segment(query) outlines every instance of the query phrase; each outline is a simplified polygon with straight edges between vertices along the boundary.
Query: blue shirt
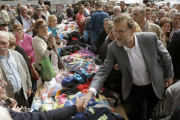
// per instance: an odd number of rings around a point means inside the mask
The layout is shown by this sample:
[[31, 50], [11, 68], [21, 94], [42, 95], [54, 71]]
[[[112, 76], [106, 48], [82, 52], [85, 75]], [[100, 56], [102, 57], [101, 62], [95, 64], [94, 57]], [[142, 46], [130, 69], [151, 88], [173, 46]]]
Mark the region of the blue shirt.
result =
[[13, 86], [14, 92], [14, 93], [18, 91], [22, 88], [22, 83], [20, 82], [22, 82], [20, 77], [18, 67], [16, 63], [15, 59], [11, 52], [8, 50], [9, 54], [9, 55], [8, 57], [1, 55], [0, 54], [0, 59], [4, 66], [5, 67], [10, 79]]
[[109, 18], [109, 15], [106, 13], [100, 10], [97, 11], [91, 15], [90, 23], [89, 27], [92, 31], [91, 35], [91, 39], [94, 41], [96, 41], [98, 37], [99, 32], [103, 30], [104, 29], [103, 25], [103, 21], [105, 18]]
[[[63, 39], [63, 34], [60, 34], [58, 29], [56, 29], [56, 31], [59, 35], [60, 36], [60, 40]], [[52, 30], [52, 29], [49, 25], [48, 27], [48, 32], [51, 32]], [[59, 47], [58, 50], [59, 56], [61, 53], [61, 49]]]

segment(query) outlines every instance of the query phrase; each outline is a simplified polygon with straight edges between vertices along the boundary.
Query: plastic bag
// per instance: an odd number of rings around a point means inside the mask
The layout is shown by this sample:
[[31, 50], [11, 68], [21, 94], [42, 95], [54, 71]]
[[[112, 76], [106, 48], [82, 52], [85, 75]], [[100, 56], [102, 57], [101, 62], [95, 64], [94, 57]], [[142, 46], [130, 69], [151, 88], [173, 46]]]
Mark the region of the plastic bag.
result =
[[49, 81], [52, 80], [53, 77], [55, 77], [55, 73], [51, 62], [48, 56], [47, 59], [44, 55], [41, 62], [41, 79], [45, 81]]

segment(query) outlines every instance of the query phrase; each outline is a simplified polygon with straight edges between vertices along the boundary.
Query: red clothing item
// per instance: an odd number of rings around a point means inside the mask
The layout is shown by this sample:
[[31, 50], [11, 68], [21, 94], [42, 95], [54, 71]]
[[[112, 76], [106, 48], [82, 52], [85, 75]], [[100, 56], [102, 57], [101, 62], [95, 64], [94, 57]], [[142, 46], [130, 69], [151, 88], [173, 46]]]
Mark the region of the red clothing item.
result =
[[80, 25], [79, 22], [84, 20], [85, 18], [84, 14], [82, 13], [81, 15], [78, 11], [78, 14], [76, 16], [77, 25], [78, 25], [81, 36], [82, 34], [83, 36], [84, 26], [86, 24]]
[[79, 91], [83, 91], [85, 89], [89, 89], [89, 87], [92, 81], [90, 80], [88, 81], [87, 82], [87, 83], [82, 84], [76, 87], [76, 89], [81, 90]]
[[27, 56], [31, 56], [31, 60], [30, 63], [35, 62], [35, 53], [32, 46], [32, 37], [30, 35], [26, 34], [24, 34], [23, 41], [21, 42], [17, 36], [16, 34], [15, 36], [16, 40], [16, 44], [23, 48], [27, 55]]

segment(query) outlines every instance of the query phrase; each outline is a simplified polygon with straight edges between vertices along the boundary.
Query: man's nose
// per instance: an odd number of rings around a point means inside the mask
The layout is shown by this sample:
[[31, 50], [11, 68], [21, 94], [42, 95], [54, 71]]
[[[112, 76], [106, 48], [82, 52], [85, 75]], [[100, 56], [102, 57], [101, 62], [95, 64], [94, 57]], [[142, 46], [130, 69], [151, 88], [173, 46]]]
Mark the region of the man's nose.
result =
[[4, 80], [3, 83], [3, 87], [7, 86], [7, 84]]

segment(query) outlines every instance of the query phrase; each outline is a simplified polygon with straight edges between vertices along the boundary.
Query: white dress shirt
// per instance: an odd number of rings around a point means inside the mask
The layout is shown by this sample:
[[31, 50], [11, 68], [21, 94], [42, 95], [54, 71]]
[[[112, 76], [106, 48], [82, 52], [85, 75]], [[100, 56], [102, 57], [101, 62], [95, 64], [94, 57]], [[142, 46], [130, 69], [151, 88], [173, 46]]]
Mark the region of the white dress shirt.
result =
[[8, 50], [9, 54], [9, 55], [8, 57], [1, 55], [0, 54], [0, 59], [6, 69], [7, 72], [12, 84], [14, 91], [14, 93], [18, 91], [22, 88], [22, 83], [19, 72], [17, 64], [14, 57], [10, 51], [11, 50]]
[[84, 9], [89, 16], [90, 14], [90, 13], [88, 9], [86, 8], [84, 8]]
[[[131, 48], [132, 49], [125, 47], [127, 46], [123, 46], [128, 55], [130, 63], [132, 70], [132, 83], [138, 86], [142, 86], [147, 85], [151, 83], [149, 75], [147, 71], [147, 67], [146, 67], [144, 59], [140, 48], [139, 45], [138, 41], [136, 36], [134, 34], [135, 40], [135, 46]], [[94, 94], [95, 95], [97, 94], [97, 90], [95, 88], [91, 88], [88, 90], [91, 90]], [[120, 65], [119, 67], [121, 67]]]
[[[30, 21], [26, 18], [21, 15], [20, 16], [22, 20], [23, 25], [23, 29], [24, 33], [29, 34], [27, 35], [33, 36], [33, 31], [30, 31], [26, 33], [27, 29], [29, 29], [32, 25], [31, 21]], [[15, 19], [14, 24], [16, 23], [20, 23], [21, 24], [17, 19]], [[33, 18], [32, 20], [34, 22], [35, 22]]]
[[135, 38], [135, 46], [132, 48], [131, 49], [126, 47], [127, 46], [123, 46], [128, 55], [130, 62], [132, 70], [132, 83], [138, 86], [140, 86], [147, 85], [151, 83], [149, 75], [147, 71], [147, 67], [146, 67], [144, 59], [142, 55], [141, 49], [140, 49], [138, 41], [136, 36], [134, 34]]

